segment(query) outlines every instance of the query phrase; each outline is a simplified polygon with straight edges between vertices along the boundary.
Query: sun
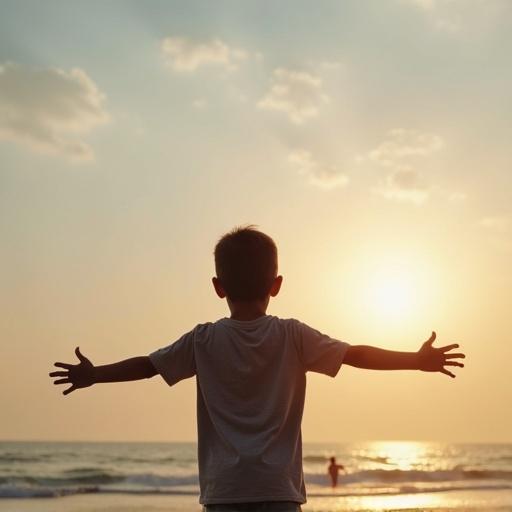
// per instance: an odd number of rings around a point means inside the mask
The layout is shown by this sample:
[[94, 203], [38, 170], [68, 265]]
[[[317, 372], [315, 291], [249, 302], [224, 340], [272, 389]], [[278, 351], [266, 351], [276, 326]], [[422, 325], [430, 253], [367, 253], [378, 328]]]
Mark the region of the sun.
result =
[[370, 306], [375, 312], [386, 316], [401, 317], [407, 315], [412, 311], [414, 303], [414, 276], [409, 272], [402, 268], [388, 268], [386, 269], [381, 269], [372, 276], [368, 283], [368, 301]]
[[435, 280], [427, 265], [418, 258], [395, 255], [381, 258], [367, 263], [361, 267], [359, 275], [360, 295], [362, 310], [368, 319], [375, 319], [379, 324], [386, 323], [399, 323], [421, 317], [422, 313], [431, 306], [432, 294]]
[[386, 328], [388, 333], [403, 332], [418, 329], [440, 315], [440, 307], [445, 299], [442, 293], [449, 281], [430, 254], [426, 254], [414, 248], [394, 248], [390, 250], [366, 246], [359, 253], [355, 253], [352, 262], [344, 267], [340, 267], [338, 287], [333, 291], [339, 295], [341, 290], [344, 310], [364, 325], [369, 336], [376, 332], [382, 334], [382, 327]]

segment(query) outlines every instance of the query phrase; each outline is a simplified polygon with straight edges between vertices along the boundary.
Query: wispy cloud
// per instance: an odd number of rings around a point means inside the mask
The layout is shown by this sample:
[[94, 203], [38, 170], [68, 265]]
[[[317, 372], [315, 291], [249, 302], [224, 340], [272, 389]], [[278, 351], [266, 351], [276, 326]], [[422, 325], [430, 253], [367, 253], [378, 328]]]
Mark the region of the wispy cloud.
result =
[[75, 68], [68, 72], [58, 69], [38, 69], [11, 63], [0, 66], [0, 138], [18, 142], [38, 151], [64, 155], [74, 160], [91, 160], [94, 156], [93, 149], [79, 137], [90, 132], [93, 128], [108, 121], [109, 116], [104, 106], [105, 97], [85, 71]]
[[324, 164], [317, 161], [309, 151], [301, 149], [289, 153], [288, 158], [288, 162], [293, 165], [300, 174], [308, 177], [312, 184], [323, 188], [330, 189], [338, 187], [343, 187], [347, 185], [349, 180], [347, 176], [334, 166]]
[[396, 169], [386, 177], [384, 186], [375, 189], [374, 191], [388, 199], [393, 199], [418, 204], [422, 204], [427, 200], [429, 191], [425, 184], [422, 182], [420, 174], [414, 169], [409, 167], [404, 167]]
[[392, 129], [388, 134], [388, 138], [376, 148], [368, 153], [368, 158], [384, 166], [395, 166], [407, 157], [420, 156], [424, 157], [442, 149], [444, 142], [440, 136], [429, 133], [423, 133], [412, 130], [400, 129]]
[[301, 124], [310, 118], [317, 116], [320, 108], [322, 104], [328, 101], [328, 97], [324, 91], [323, 87], [322, 80], [318, 77], [306, 72], [290, 70], [282, 68], [277, 68], [273, 73], [271, 87], [264, 97], [258, 103], [258, 107], [262, 109], [281, 112], [287, 115], [290, 121], [297, 124]]
[[383, 184], [373, 190], [385, 198], [421, 204], [428, 200], [429, 188], [424, 182], [421, 175], [411, 164], [412, 160], [419, 157], [425, 158], [442, 149], [444, 145], [443, 139], [439, 135], [400, 128], [391, 130], [385, 140], [375, 148], [362, 157], [358, 157], [358, 162], [371, 161], [389, 170]]
[[248, 53], [242, 49], [234, 48], [219, 39], [214, 39], [206, 42], [196, 41], [181, 37], [167, 37], [161, 41], [161, 50], [164, 56], [166, 64], [175, 71], [184, 73], [196, 71], [199, 68], [205, 66], [218, 66], [228, 70], [233, 70], [237, 68], [240, 63], [248, 58]]

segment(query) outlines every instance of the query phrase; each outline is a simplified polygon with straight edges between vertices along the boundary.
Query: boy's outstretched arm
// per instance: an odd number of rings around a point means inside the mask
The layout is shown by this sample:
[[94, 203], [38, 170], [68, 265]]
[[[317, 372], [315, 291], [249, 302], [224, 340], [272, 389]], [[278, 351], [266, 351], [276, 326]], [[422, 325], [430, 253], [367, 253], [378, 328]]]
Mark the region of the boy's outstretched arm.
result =
[[349, 347], [345, 356], [343, 363], [360, 368], [379, 370], [418, 370], [443, 373], [453, 378], [456, 376], [445, 367], [449, 366], [458, 367], [464, 367], [463, 363], [456, 361], [465, 357], [464, 353], [453, 353], [452, 350], [458, 348], [459, 344], [453, 344], [438, 348], [433, 348], [433, 343], [436, 337], [435, 331], [431, 336], [421, 347], [417, 352], [406, 352], [392, 351], [369, 346], [358, 345]]
[[116, 363], [100, 366], [94, 366], [89, 359], [82, 355], [77, 346], [75, 353], [79, 360], [79, 363], [74, 365], [60, 362], [56, 362], [54, 365], [64, 370], [60, 371], [54, 371], [49, 374], [50, 377], [59, 377], [53, 384], [70, 384], [72, 385], [62, 392], [66, 395], [77, 389], [87, 387], [97, 383], [118, 382], [138, 380], [152, 377], [158, 373], [147, 356], [136, 357], [128, 359]]

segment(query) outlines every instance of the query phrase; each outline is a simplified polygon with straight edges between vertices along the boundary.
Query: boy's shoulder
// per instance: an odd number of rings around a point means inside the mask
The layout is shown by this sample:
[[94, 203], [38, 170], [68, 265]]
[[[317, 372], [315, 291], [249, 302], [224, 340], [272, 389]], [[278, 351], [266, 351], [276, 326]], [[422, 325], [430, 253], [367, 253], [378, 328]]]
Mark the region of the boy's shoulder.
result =
[[220, 337], [223, 337], [227, 330], [231, 332], [231, 336], [238, 331], [241, 333], [247, 330], [254, 332], [261, 329], [266, 330], [269, 328], [278, 332], [277, 334], [282, 337], [295, 339], [300, 338], [304, 330], [308, 328], [306, 324], [295, 318], [283, 318], [273, 315], [266, 315], [255, 320], [247, 321], [240, 321], [225, 317], [212, 321], [197, 324], [194, 328], [185, 335], [192, 343], [200, 343]]
[[226, 317], [220, 318], [215, 321], [198, 324], [196, 328], [210, 328], [218, 325], [225, 326], [227, 325], [237, 327], [242, 327], [246, 326], [249, 327], [257, 325], [265, 325], [271, 323], [287, 325], [302, 324], [302, 322], [295, 318], [285, 318], [274, 315], [265, 315], [253, 320], [241, 321]]
[[265, 315], [254, 320], [244, 321], [235, 320], [225, 317], [212, 322], [208, 322], [197, 325], [195, 329], [199, 336], [210, 333], [218, 329], [221, 332], [227, 329], [242, 332], [247, 330], [252, 331], [272, 329], [283, 331], [290, 334], [296, 334], [306, 324], [295, 318], [284, 318], [273, 315]]
[[296, 326], [298, 327], [304, 325], [301, 321], [295, 318], [283, 318], [273, 315], [266, 315], [255, 320], [243, 321], [235, 320], [227, 317], [223, 317], [216, 320], [197, 324], [191, 331], [198, 335], [204, 334], [216, 328], [235, 327], [243, 328], [246, 327], [250, 328], [258, 325], [267, 325], [269, 324], [280, 325], [284, 327], [292, 327]]

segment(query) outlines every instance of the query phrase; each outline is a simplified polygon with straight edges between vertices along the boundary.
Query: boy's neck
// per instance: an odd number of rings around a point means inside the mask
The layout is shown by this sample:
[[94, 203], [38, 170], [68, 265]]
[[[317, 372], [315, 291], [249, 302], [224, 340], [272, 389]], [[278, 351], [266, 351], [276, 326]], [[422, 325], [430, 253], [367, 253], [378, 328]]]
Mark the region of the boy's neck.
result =
[[231, 314], [231, 319], [243, 321], [250, 321], [266, 315], [266, 311], [268, 304], [269, 298], [260, 301], [240, 302], [233, 302], [228, 299], [228, 304]]

